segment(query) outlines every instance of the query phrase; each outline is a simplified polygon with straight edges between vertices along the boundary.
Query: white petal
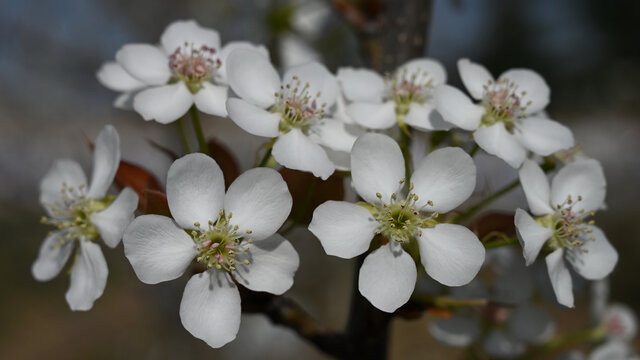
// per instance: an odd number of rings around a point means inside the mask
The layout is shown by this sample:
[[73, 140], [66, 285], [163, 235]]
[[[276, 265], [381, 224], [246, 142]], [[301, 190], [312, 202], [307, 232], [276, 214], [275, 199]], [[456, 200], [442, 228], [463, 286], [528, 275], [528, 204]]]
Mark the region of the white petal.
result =
[[110, 247], [116, 247], [121, 240], [126, 228], [134, 218], [134, 213], [138, 204], [138, 196], [135, 191], [128, 187], [123, 189], [116, 199], [105, 209], [91, 215], [90, 221], [98, 230], [102, 239]]
[[522, 248], [527, 267], [534, 262], [543, 246], [546, 242], [553, 234], [553, 230], [539, 224], [525, 211], [518, 208], [515, 214], [515, 223], [517, 235]]
[[610, 243], [601, 229], [595, 226], [589, 226], [592, 232], [583, 234], [580, 239], [584, 245], [569, 249], [567, 255], [567, 260], [572, 264], [575, 271], [588, 280], [599, 280], [609, 275], [617, 263], [618, 259], [618, 253]]
[[212, 29], [201, 27], [195, 20], [188, 20], [184, 21], [175, 21], [166, 27], [161, 37], [161, 43], [167, 55], [171, 54], [177, 49], [184, 46], [185, 42], [195, 49], [200, 49], [203, 45], [217, 50], [220, 49], [220, 38], [218, 32]]
[[447, 77], [445, 68], [441, 63], [433, 59], [425, 58], [417, 58], [409, 61], [401, 66], [396, 72], [397, 76], [399, 76], [403, 79], [414, 83], [415, 84], [423, 85], [430, 84], [431, 86], [435, 86], [446, 83], [446, 79]]
[[377, 73], [369, 69], [363, 68], [358, 68], [344, 67], [338, 69], [337, 78], [341, 86], [342, 92], [344, 96], [348, 101], [357, 102], [363, 102], [380, 103], [384, 94], [385, 88], [385, 83], [383, 78]]
[[[606, 182], [602, 168], [599, 162], [593, 159], [585, 159], [568, 164], [561, 169], [553, 178], [551, 188], [551, 204], [555, 205], [564, 203], [570, 195], [574, 202], [573, 207], [573, 212], [578, 212], [583, 209], [585, 212], [594, 211], [603, 208], [606, 190]], [[577, 201], [580, 195], [583, 200]]]
[[219, 54], [218, 58], [221, 62], [219, 67], [216, 72], [216, 82], [224, 84], [228, 84], [227, 67], [227, 62], [229, 54], [234, 50], [239, 49], [245, 49], [253, 51], [262, 54], [265, 58], [269, 59], [269, 53], [266, 47], [262, 45], [255, 45], [249, 42], [241, 41], [227, 42], [222, 48]]
[[171, 85], [167, 85], [149, 88], [141, 91], [134, 98], [133, 106], [135, 111], [139, 113], [145, 120], [154, 120], [160, 123], [165, 124], [173, 122], [185, 114], [193, 104], [193, 96], [182, 81]]
[[129, 92], [145, 86], [145, 84], [132, 76], [127, 72], [124, 69], [121, 65], [114, 61], [110, 61], [103, 64], [96, 74], [97, 78], [102, 85], [112, 90], [120, 92]]
[[197, 108], [204, 113], [216, 116], [227, 117], [226, 103], [228, 90], [227, 86], [218, 86], [208, 82], [204, 82], [202, 86], [194, 96], [194, 101]]
[[421, 104], [412, 102], [409, 107], [409, 111], [403, 120], [406, 124], [423, 131], [429, 131], [448, 130], [453, 126], [442, 119], [444, 118], [437, 112], [432, 104]]
[[243, 99], [248, 102], [262, 108], [266, 108], [272, 105], [276, 101], [275, 93], [280, 90], [280, 79], [278, 73], [268, 59], [259, 51], [240, 48], [232, 51], [227, 58], [227, 76], [231, 89]]
[[324, 249], [327, 254], [344, 258], [351, 258], [363, 253], [367, 250], [376, 230], [379, 226], [378, 222], [374, 219], [369, 211], [360, 206], [343, 201], [327, 201], [316, 208], [313, 213], [313, 217], [308, 229], [319, 239]]
[[499, 77], [499, 81], [505, 79], [515, 84], [518, 93], [526, 92], [526, 94], [521, 97], [521, 103], [525, 104], [532, 103], [527, 105], [526, 114], [532, 114], [541, 111], [549, 104], [550, 90], [544, 79], [537, 73], [528, 69], [512, 69], [505, 72]]
[[95, 300], [99, 298], [103, 293], [105, 287], [108, 274], [108, 270], [104, 256], [100, 248], [100, 246], [88, 240], [80, 239], [78, 253], [70, 277], [70, 286], [65, 295], [67, 302], [72, 310], [77, 311], [86, 311], [91, 309]]
[[328, 118], [325, 118], [317, 124], [312, 127], [310, 136], [313, 140], [322, 145], [337, 151], [350, 152], [357, 137], [346, 130], [345, 124], [340, 121]]
[[484, 150], [489, 154], [497, 156], [514, 168], [519, 168], [526, 157], [526, 152], [522, 145], [517, 141], [513, 135], [508, 132], [501, 121], [490, 126], [477, 129], [473, 134], [475, 142]]
[[400, 246], [392, 242], [383, 246], [368, 255], [365, 259], [359, 271], [359, 279], [358, 284], [360, 293], [375, 307], [385, 312], [391, 313], [408, 301], [414, 289], [417, 276], [417, 270], [414, 262], [410, 255], [403, 250]]
[[443, 284], [449, 286], [460, 286], [469, 283], [476, 275], [480, 269], [485, 259], [485, 248], [473, 232], [461, 225], [447, 224], [439, 224], [432, 228], [426, 228], [422, 230], [422, 235], [418, 239], [421, 261], [428, 275]]
[[99, 134], [95, 142], [93, 165], [93, 170], [91, 184], [87, 193], [87, 197], [95, 199], [100, 199], [104, 197], [112, 183], [120, 163], [120, 142], [118, 133], [113, 126], [107, 125]]
[[337, 151], [327, 147], [323, 147], [329, 159], [333, 163], [335, 170], [340, 171], [350, 171], [350, 153], [342, 151]]
[[113, 102], [113, 106], [116, 108], [123, 110], [134, 110], [133, 107], [133, 100], [139, 91], [132, 91], [134, 92], [129, 92], [123, 93], [116, 97]]
[[241, 99], [233, 98], [229, 98], [226, 103], [226, 108], [231, 120], [244, 130], [256, 136], [271, 137], [277, 137], [279, 134], [279, 124], [281, 116], [279, 113], [272, 113], [252, 104]]
[[588, 358], [588, 360], [634, 360], [638, 358], [633, 356], [633, 351], [626, 342], [613, 340], [615, 341], [609, 341], [595, 348], [591, 353]]
[[488, 355], [494, 358], [508, 359], [515, 358], [524, 353], [526, 349], [525, 344], [518, 340], [508, 333], [503, 330], [492, 330], [484, 342], [484, 349]]
[[481, 119], [485, 112], [483, 107], [475, 104], [461, 91], [449, 85], [441, 85], [435, 87], [433, 95], [435, 106], [438, 111], [445, 121], [465, 130], [476, 130], [480, 124]]
[[561, 248], [547, 255], [546, 259], [547, 268], [551, 283], [558, 302], [563, 305], [569, 307], [574, 307], [574, 300], [571, 276], [564, 262], [564, 250]]
[[172, 75], [169, 66], [169, 59], [158, 47], [148, 44], [126, 44], [116, 54], [116, 60], [131, 76], [148, 85], [162, 85], [167, 83]]
[[573, 134], [569, 128], [553, 120], [537, 117], [529, 117], [520, 120], [516, 128], [519, 134], [519, 138], [524, 147], [539, 155], [546, 156], [550, 155], [558, 151], [568, 149], [575, 145]]
[[387, 129], [396, 124], [395, 104], [391, 101], [383, 103], [369, 103], [359, 102], [353, 103], [347, 106], [346, 111], [347, 115], [355, 122], [359, 125], [371, 129]]
[[[318, 104], [326, 103], [326, 107], [330, 108], [335, 104], [339, 91], [337, 79], [327, 70], [325, 66], [317, 62], [312, 62], [292, 67], [286, 72], [283, 78], [283, 84], [292, 84], [292, 88], [296, 87], [296, 83], [309, 84], [308, 91], [309, 95], [315, 98], [316, 94], [321, 94], [317, 99]], [[297, 80], [293, 79], [297, 76]]]
[[480, 334], [480, 328], [478, 322], [473, 319], [460, 316], [454, 316], [450, 318], [437, 319], [428, 323], [428, 328], [431, 335], [437, 340], [449, 346], [464, 347], [471, 345], [476, 340]]
[[266, 239], [277, 231], [287, 218], [291, 210], [292, 204], [292, 199], [287, 186], [279, 173], [273, 169], [267, 168], [254, 168], [243, 173], [231, 184], [224, 199], [224, 208], [227, 216], [231, 216], [230, 223], [238, 225], [240, 234], [249, 230], [252, 232], [248, 236], [258, 240]]
[[35, 279], [39, 281], [48, 281], [57, 276], [66, 263], [74, 247], [74, 241], [65, 239], [66, 231], [54, 231], [46, 237], [41, 246], [39, 252], [38, 257], [31, 267], [32, 274]]
[[235, 339], [240, 324], [241, 316], [240, 296], [237, 288], [226, 273], [214, 270], [210, 270], [203, 273], [193, 275], [186, 285], [180, 306], [180, 316], [183, 326], [195, 337], [204, 341], [213, 348], [218, 348]]
[[[299, 256], [295, 249], [290, 242], [278, 234], [276, 234], [266, 239], [254, 243], [248, 252], [242, 252], [238, 253], [236, 264], [236, 270], [233, 275], [236, 281], [253, 291], [262, 291], [277, 295], [284, 293], [292, 286], [295, 273], [299, 266]], [[249, 261], [249, 264], [242, 263], [245, 259]]]
[[550, 188], [548, 179], [538, 164], [530, 160], [525, 160], [519, 171], [519, 178], [529, 206], [531, 213], [538, 216], [550, 214], [554, 212], [550, 204]]
[[610, 339], [620, 340], [630, 342], [636, 337], [638, 330], [638, 321], [633, 309], [623, 304], [616, 303], [609, 304], [602, 322], [607, 329], [607, 334]]
[[287, 134], [280, 136], [273, 146], [272, 154], [278, 163], [288, 168], [307, 172], [311, 172], [315, 176], [325, 180], [334, 172], [335, 168], [333, 164], [329, 159], [326, 153], [321, 146], [315, 143], [299, 129], [296, 128], [289, 131]]
[[[411, 182], [414, 186], [413, 193], [419, 196], [416, 207], [421, 208], [426, 207], [430, 211], [435, 211], [441, 213], [446, 213], [454, 209], [465, 201], [474, 190], [476, 182], [476, 167], [472, 159], [466, 152], [459, 148], [447, 147], [432, 152], [425, 157], [414, 172], [411, 178]], [[428, 201], [433, 201], [433, 206], [426, 205]]]
[[173, 163], [169, 169], [167, 179], [167, 195], [168, 203], [171, 213], [177, 224], [186, 229], [197, 229], [194, 223], [199, 222], [201, 227], [206, 228], [209, 220], [216, 222], [219, 216], [219, 211], [223, 209], [225, 191], [223, 174], [217, 163], [210, 157], [201, 153], [193, 153], [184, 156]]
[[180, 228], [168, 217], [156, 215], [143, 215], [135, 219], [125, 231], [123, 241], [125, 255], [130, 262], [136, 274], [141, 281], [148, 284], [153, 284], [174, 279], [180, 277], [196, 256], [197, 252], [193, 240], [184, 230]]
[[51, 211], [50, 207], [57, 202], [62, 202], [63, 195], [61, 191], [65, 185], [69, 188], [77, 189], [82, 186], [86, 187], [86, 177], [80, 165], [76, 161], [64, 159], [58, 159], [54, 163], [43, 179], [40, 184], [40, 202], [51, 217], [60, 217]]
[[519, 339], [525, 341], [530, 344], [540, 344], [548, 340], [553, 336], [555, 329], [555, 324], [550, 314], [538, 306], [529, 304], [525, 304], [518, 307], [513, 311], [509, 320], [509, 328], [514, 336]]
[[485, 91], [483, 87], [490, 84], [494, 79], [490, 72], [483, 66], [477, 63], [471, 62], [468, 58], [458, 60], [457, 67], [462, 81], [467, 90], [475, 100], [481, 100]]

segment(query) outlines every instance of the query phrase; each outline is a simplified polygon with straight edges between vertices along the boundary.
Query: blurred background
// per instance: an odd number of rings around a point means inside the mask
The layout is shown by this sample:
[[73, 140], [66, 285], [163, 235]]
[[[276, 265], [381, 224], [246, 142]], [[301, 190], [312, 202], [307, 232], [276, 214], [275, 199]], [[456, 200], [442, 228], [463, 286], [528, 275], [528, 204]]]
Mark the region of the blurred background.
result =
[[[71, 313], [63, 297], [69, 280], [65, 275], [46, 283], [36, 283], [29, 270], [48, 228], [38, 223], [42, 212], [38, 200], [38, 184], [54, 160], [61, 157], [77, 159], [90, 172], [91, 156], [85, 137], [94, 138], [105, 124], [113, 124], [120, 133], [123, 158], [148, 168], [163, 182], [171, 159], [150, 145], [147, 138], [177, 151], [181, 150], [174, 127], [145, 122], [135, 113], [115, 109], [111, 104], [117, 95], [98, 84], [94, 74], [104, 61], [112, 60], [121, 45], [133, 42], [156, 43], [165, 26], [174, 20], [190, 18], [220, 31], [223, 41], [246, 40], [267, 45], [275, 62], [284, 67], [315, 59], [323, 60], [329, 68], [363, 65], [358, 49], [358, 38], [327, 1], [211, 0], [174, 1], [26, 0], [0, 3], [0, 227], [3, 232], [0, 255], [0, 359], [62, 358], [67, 359], [121, 359], [224, 358], [321, 359], [326, 357], [289, 330], [272, 326], [262, 315], [244, 315], [238, 339], [220, 350], [213, 350], [183, 329], [177, 313], [186, 278], [150, 287], [138, 281], [120, 247], [104, 250], [110, 272], [105, 293], [88, 313]], [[496, 0], [434, 0], [427, 40], [427, 54], [445, 63], [451, 84], [461, 86], [454, 63], [464, 56], [484, 65], [495, 75], [511, 67], [529, 67], [543, 74], [552, 89], [549, 116], [570, 126], [586, 154], [602, 161], [608, 181], [607, 210], [598, 214], [597, 221], [621, 255], [612, 277], [612, 298], [640, 310], [640, 286], [638, 260], [640, 256], [639, 198], [637, 189], [640, 182], [640, 52], [637, 1], [557, 0], [522, 1]], [[289, 236], [300, 253], [302, 263], [290, 294], [314, 316], [333, 329], [345, 326], [351, 285], [352, 262], [326, 256], [318, 242], [304, 229], [297, 229]], [[437, 344], [426, 331], [427, 315], [416, 321], [393, 320], [390, 353], [393, 359], [458, 358], [460, 351]], [[245, 133], [228, 120], [205, 116], [203, 125], [208, 136], [223, 144], [236, 156], [243, 171], [251, 167], [262, 140]], [[579, 302], [576, 310], [569, 312], [550, 307], [562, 330], [579, 328], [588, 309]]]

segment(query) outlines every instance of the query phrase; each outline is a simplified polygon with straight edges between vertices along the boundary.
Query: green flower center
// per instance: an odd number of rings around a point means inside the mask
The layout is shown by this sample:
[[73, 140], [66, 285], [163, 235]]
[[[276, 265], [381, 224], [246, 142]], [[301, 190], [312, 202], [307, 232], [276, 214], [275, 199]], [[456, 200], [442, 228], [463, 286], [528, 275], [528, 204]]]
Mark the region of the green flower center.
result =
[[410, 74], [405, 67], [391, 79], [391, 97], [396, 106], [396, 114], [402, 116], [407, 114], [412, 103], [424, 104], [432, 95], [433, 84], [432, 79], [428, 78], [428, 73], [419, 69]]
[[[582, 209], [578, 211], [574, 211], [574, 207], [576, 203], [582, 201], [582, 197], [579, 195], [577, 201], [573, 201], [572, 197], [568, 196], [564, 202], [556, 205], [556, 212], [545, 216], [536, 218], [536, 222], [543, 226], [553, 230], [553, 235], [547, 242], [547, 247], [551, 250], [555, 250], [559, 248], [582, 247], [586, 238], [595, 242], [595, 237], [587, 235], [592, 233], [592, 229], [587, 226], [595, 224], [595, 220], [591, 220], [585, 223], [585, 219], [589, 216], [593, 216], [594, 212], [587, 213]], [[586, 248], [581, 250], [587, 252]]]
[[314, 123], [323, 119], [325, 113], [326, 103], [318, 104], [321, 93], [313, 94], [310, 93], [310, 83], [303, 83], [297, 76], [293, 76], [292, 81], [286, 85], [282, 85], [279, 92], [275, 93], [276, 101], [270, 111], [273, 113], [279, 113], [281, 117], [279, 128], [281, 134], [285, 134], [294, 128], [300, 128], [306, 135]]
[[176, 49], [169, 59], [169, 66], [172, 72], [172, 77], [169, 82], [174, 83], [178, 81], [183, 81], [191, 93], [195, 94], [199, 91], [203, 84], [203, 82], [212, 80], [217, 70], [221, 65], [221, 60], [215, 56], [216, 49], [204, 45], [197, 49], [193, 47], [193, 44], [187, 43]]
[[513, 131], [516, 120], [526, 116], [526, 108], [531, 104], [530, 100], [526, 105], [522, 104], [522, 100], [526, 93], [525, 91], [518, 91], [518, 85], [506, 79], [501, 79], [496, 82], [490, 80], [487, 84], [483, 86], [484, 92], [483, 98], [481, 104], [486, 110], [481, 122], [481, 126], [490, 126], [498, 122], [503, 122], [508, 131]]

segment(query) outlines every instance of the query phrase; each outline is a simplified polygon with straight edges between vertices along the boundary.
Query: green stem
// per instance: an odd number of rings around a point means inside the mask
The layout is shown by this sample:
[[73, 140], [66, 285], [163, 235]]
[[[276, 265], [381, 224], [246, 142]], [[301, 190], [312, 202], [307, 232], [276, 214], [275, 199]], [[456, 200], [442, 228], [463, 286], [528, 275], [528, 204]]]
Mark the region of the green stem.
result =
[[263, 157], [257, 166], [258, 167], [265, 167], [268, 163], [271, 157], [272, 149], [272, 147], [268, 147]]
[[205, 138], [200, 120], [199, 113], [197, 109], [194, 104], [189, 110], [192, 121], [193, 126], [196, 133], [200, 148], [200, 152], [201, 152], [207, 155], [210, 155], [207, 143]]
[[518, 179], [513, 182], [503, 187], [503, 188], [469, 208], [465, 211], [453, 218], [450, 222], [453, 223], [459, 223], [469, 218], [475, 214], [483, 208], [502, 196], [516, 188], [520, 185], [520, 180]]
[[398, 122], [400, 130], [400, 139], [399, 143], [404, 160], [405, 166], [405, 180], [408, 185], [411, 175], [411, 155], [409, 147], [410, 145], [410, 139], [411, 135], [409, 130], [407, 126], [403, 121], [399, 115]]
[[179, 132], [183, 148], [186, 153], [191, 153], [192, 151], [191, 147], [189, 143], [188, 139], [184, 125], [183, 118], [179, 118], [176, 123], [177, 123], [178, 131]]
[[602, 339], [605, 335], [606, 330], [600, 327], [595, 327], [582, 330], [572, 333], [555, 337], [550, 340], [546, 343], [537, 347], [532, 348], [528, 353], [520, 358], [521, 360], [536, 359], [540, 358], [540, 357], [565, 348], [587, 341], [597, 341]]
[[487, 243], [484, 243], [484, 247], [487, 249], [491, 249], [500, 247], [518, 244], [520, 242], [515, 238], [507, 238], [509, 239], [504, 239], [496, 241], [492, 241]]
[[479, 147], [477, 143], [474, 143], [474, 145], [470, 151], [469, 154], [471, 157], [475, 157], [474, 156], [479, 149]]

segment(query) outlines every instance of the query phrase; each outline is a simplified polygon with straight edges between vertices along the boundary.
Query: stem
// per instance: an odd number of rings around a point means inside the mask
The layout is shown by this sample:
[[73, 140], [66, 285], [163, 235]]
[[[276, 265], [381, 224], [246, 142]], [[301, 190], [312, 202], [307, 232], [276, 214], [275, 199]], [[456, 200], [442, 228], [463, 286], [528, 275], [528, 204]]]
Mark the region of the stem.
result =
[[469, 154], [471, 157], [475, 157], [474, 156], [479, 149], [479, 147], [477, 143], [474, 143], [474, 145], [470, 151]]
[[271, 157], [272, 148], [270, 145], [266, 150], [266, 151], [263, 157], [257, 166], [258, 167], [265, 167], [269, 161]]
[[504, 195], [512, 190], [516, 188], [521, 184], [519, 179], [505, 186], [498, 191], [474, 205], [469, 208], [465, 211], [453, 218], [450, 222], [453, 223], [459, 223], [469, 218], [475, 214], [484, 207], [488, 205], [500, 197]]
[[405, 165], [405, 181], [408, 185], [411, 175], [411, 155], [409, 145], [410, 147], [410, 140], [411, 136], [410, 131], [407, 126], [403, 121], [399, 115], [398, 122], [400, 130], [400, 139], [399, 143], [403, 157]]
[[178, 131], [179, 132], [183, 148], [186, 153], [191, 153], [192, 151], [191, 147], [189, 143], [188, 139], [184, 125], [183, 118], [179, 118], [176, 123], [177, 123]]
[[189, 110], [192, 121], [193, 126], [196, 133], [200, 148], [200, 152], [201, 152], [207, 155], [210, 155], [205, 137], [202, 128], [200, 120], [199, 113], [197, 109], [194, 104]]
[[509, 239], [504, 239], [496, 241], [492, 241], [484, 244], [485, 249], [491, 249], [500, 247], [504, 246], [515, 245], [519, 243], [519, 241], [515, 238], [507, 238]]

